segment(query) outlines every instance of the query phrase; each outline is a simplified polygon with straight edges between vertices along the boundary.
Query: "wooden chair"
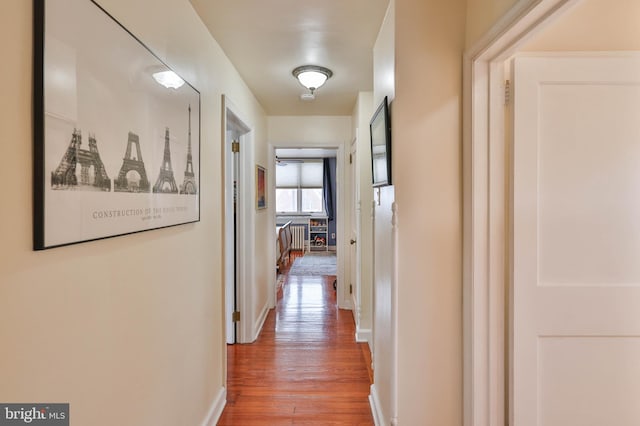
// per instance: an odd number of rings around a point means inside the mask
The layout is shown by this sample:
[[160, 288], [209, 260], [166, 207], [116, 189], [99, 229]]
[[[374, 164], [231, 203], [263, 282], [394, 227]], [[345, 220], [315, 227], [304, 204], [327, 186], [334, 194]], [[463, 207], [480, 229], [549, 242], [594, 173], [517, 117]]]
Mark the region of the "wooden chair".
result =
[[282, 271], [283, 267], [290, 262], [290, 257], [292, 242], [292, 236], [290, 227], [292, 222], [290, 221], [283, 225], [280, 229], [278, 233], [278, 238], [279, 254], [277, 262], [277, 267], [279, 271]]

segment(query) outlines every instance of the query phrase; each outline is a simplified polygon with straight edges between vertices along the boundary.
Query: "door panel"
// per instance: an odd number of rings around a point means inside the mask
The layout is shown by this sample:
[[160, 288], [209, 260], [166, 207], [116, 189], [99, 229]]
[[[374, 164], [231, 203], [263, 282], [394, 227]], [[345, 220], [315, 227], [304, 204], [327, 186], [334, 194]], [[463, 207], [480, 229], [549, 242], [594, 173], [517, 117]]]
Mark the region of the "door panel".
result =
[[640, 56], [598, 55], [566, 57], [518, 57], [514, 63], [514, 94], [512, 306], [511, 405], [513, 425], [576, 426], [611, 424], [618, 426], [640, 424], [640, 408], [630, 395], [640, 395], [640, 233]]
[[640, 416], [640, 405], [637, 400], [640, 393], [640, 339], [631, 337], [590, 336], [586, 337], [573, 336], [569, 337], [554, 337], [539, 338], [539, 365], [540, 425], [582, 425], [586, 426], [621, 425], [636, 425]]

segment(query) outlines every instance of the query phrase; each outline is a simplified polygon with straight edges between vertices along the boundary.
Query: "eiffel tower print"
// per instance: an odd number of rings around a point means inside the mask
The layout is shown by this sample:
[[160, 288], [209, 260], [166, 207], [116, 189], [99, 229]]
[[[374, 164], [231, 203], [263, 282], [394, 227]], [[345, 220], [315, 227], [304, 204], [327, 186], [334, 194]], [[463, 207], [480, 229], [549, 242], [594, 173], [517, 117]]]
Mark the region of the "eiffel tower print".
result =
[[192, 157], [191, 138], [191, 108], [189, 104], [188, 113], [189, 120], [188, 127], [188, 149], [186, 169], [185, 170], [183, 183], [180, 188], [180, 194], [197, 194], [197, 186], [193, 169]]
[[[138, 135], [132, 132], [128, 132], [128, 141], [125, 156], [123, 159], [123, 163], [118, 176], [114, 183], [114, 192], [150, 192], [150, 184], [147, 178], [145, 167], [142, 157], [139, 139]], [[132, 152], [132, 145], [135, 145], [136, 150]]]
[[169, 128], [167, 127], [165, 131], [165, 142], [163, 163], [160, 169], [159, 175], [153, 188], [153, 193], [171, 193], [178, 194], [178, 189], [174, 177], [171, 164], [170, 142], [169, 133]]
[[[103, 191], [107, 192], [111, 191], [111, 181], [108, 176], [104, 165], [100, 157], [95, 136], [89, 133], [89, 150], [81, 149], [82, 141], [82, 135], [80, 130], [74, 129], [70, 143], [61, 161], [56, 170], [51, 173], [51, 187], [55, 190], [64, 190], [77, 189], [87, 191]], [[79, 177], [77, 174], [77, 166], [81, 167]]]

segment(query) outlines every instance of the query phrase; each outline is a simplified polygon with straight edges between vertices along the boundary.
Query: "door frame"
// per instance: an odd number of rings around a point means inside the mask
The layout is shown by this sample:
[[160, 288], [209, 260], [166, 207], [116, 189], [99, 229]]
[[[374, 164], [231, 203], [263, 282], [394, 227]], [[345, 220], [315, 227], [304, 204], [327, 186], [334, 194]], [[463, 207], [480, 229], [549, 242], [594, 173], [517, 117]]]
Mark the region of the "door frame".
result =
[[[251, 319], [248, 315], [251, 295], [249, 284], [251, 281], [252, 261], [249, 256], [237, 256], [237, 263], [234, 271], [229, 271], [226, 264], [228, 255], [232, 255], [232, 251], [227, 246], [226, 236], [228, 231], [227, 227], [233, 227], [233, 217], [227, 217], [227, 208], [233, 197], [233, 188], [227, 187], [226, 176], [227, 171], [230, 166], [228, 157], [232, 140], [237, 139], [243, 148], [238, 155], [239, 171], [239, 178], [236, 220], [237, 224], [237, 234], [235, 242], [235, 249], [237, 253], [248, 253], [252, 252], [249, 214], [254, 210], [245, 206], [252, 206], [252, 177], [253, 168], [249, 166], [250, 161], [252, 130], [247, 121], [243, 119], [238, 109], [228, 97], [222, 94], [222, 166], [221, 170], [223, 211], [222, 220], [223, 250], [222, 255], [222, 276], [224, 292], [224, 318], [225, 342], [228, 342], [227, 331], [228, 323], [231, 319], [232, 312], [228, 312], [228, 275], [236, 272], [236, 309], [244, 314], [236, 326], [235, 339], [236, 343], [246, 343], [251, 341]], [[235, 130], [229, 138], [227, 127], [231, 127]]]
[[[368, 342], [368, 340], [363, 334], [361, 330], [362, 305], [361, 276], [361, 224], [360, 216], [361, 212], [360, 181], [360, 164], [358, 158], [358, 143], [359, 133], [356, 128], [356, 135], [351, 142], [349, 149], [349, 166], [348, 170], [350, 183], [350, 206], [349, 210], [350, 218], [349, 238], [355, 240], [353, 249], [350, 242], [349, 262], [350, 266], [349, 271], [349, 279], [353, 291], [351, 294], [354, 320], [356, 324], [356, 341], [361, 342]], [[351, 278], [354, 278], [355, 282], [351, 282]], [[351, 256], [355, 254], [355, 259]]]
[[509, 316], [506, 290], [509, 278], [508, 254], [511, 249], [508, 237], [508, 213], [506, 203], [508, 194], [507, 149], [505, 130], [504, 87], [505, 75], [504, 62], [518, 51], [520, 46], [581, 0], [519, 0], [477, 43], [465, 52], [463, 59], [463, 313], [464, 426], [503, 426], [508, 423], [508, 349]]
[[[344, 188], [340, 185], [336, 185], [336, 204], [334, 208], [336, 220], [336, 235], [337, 241], [336, 245], [337, 267], [337, 304], [340, 309], [353, 309], [351, 296], [347, 285], [345, 284], [350, 273], [349, 270], [350, 266], [348, 261], [350, 246], [346, 237], [348, 228], [350, 235], [350, 219], [344, 206], [349, 206], [348, 195], [348, 188]], [[276, 162], [275, 150], [279, 148], [289, 148], [310, 149], [319, 148], [336, 150], [336, 182], [344, 182], [347, 170], [348, 156], [350, 149], [346, 149], [343, 144], [334, 142], [318, 143], [308, 143], [280, 141], [276, 143], [268, 143], [269, 157], [269, 163], [275, 166]], [[275, 172], [268, 181], [270, 198], [275, 201]], [[275, 304], [277, 288], [274, 283], [271, 293]], [[275, 229], [276, 213], [275, 208], [272, 217], [273, 230]], [[275, 252], [273, 265], [275, 265]]]

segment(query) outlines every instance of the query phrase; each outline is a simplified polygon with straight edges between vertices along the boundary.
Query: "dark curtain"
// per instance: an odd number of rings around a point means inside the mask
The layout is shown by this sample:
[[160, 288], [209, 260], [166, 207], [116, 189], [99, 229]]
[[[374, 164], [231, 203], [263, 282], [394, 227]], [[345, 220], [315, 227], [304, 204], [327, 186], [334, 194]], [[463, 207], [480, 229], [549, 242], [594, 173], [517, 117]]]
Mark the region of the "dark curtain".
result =
[[334, 219], [333, 192], [333, 185], [331, 173], [331, 163], [329, 158], [323, 158], [323, 193], [325, 210], [327, 214], [329, 222]]

